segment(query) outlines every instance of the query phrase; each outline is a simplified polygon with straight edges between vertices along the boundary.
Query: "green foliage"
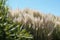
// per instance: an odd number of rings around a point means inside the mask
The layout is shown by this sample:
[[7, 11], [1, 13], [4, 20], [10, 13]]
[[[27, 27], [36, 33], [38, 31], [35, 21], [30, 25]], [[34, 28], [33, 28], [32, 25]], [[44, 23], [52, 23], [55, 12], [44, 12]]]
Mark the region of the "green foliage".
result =
[[28, 31], [24, 30], [26, 29], [21, 30], [21, 26], [22, 24], [13, 23], [11, 19], [8, 17], [7, 18], [8, 8], [5, 4], [6, 2], [6, 0], [0, 0], [0, 40], [32, 40], [32, 35], [30, 35]]

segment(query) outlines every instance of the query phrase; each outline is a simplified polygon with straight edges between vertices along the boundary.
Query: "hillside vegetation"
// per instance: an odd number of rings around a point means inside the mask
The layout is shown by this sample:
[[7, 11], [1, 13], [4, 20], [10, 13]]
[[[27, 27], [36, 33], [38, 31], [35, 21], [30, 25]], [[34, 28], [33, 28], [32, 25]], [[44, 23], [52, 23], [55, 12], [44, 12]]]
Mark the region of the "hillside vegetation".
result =
[[41, 12], [30, 9], [26, 8], [28, 9], [20, 10], [21, 9], [11, 10], [6, 4], [6, 0], [0, 0], [0, 40], [60, 40], [60, 17], [55, 16], [50, 14], [45, 14]]
[[29, 33], [32, 34], [34, 38], [34, 40], [60, 40], [60, 35], [59, 37], [60, 33], [60, 18], [56, 16], [49, 14], [44, 14], [44, 13], [33, 10], [27, 8], [27, 9], [22, 10], [18, 9], [14, 10], [9, 10], [8, 18], [9, 16], [11, 18], [13, 22], [17, 23], [21, 23], [22, 25], [22, 29], [25, 29], [31, 32]]

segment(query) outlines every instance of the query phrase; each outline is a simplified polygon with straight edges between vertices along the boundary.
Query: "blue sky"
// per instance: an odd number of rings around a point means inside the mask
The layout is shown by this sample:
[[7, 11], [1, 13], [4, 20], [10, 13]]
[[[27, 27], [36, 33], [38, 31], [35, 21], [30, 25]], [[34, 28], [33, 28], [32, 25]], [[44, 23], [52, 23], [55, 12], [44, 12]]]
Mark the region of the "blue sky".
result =
[[57, 16], [60, 16], [60, 0], [8, 0], [8, 3], [7, 3], [9, 7], [13, 9], [20, 8], [20, 9], [29, 8], [41, 11], [45, 13], [49, 13], [53, 14]]

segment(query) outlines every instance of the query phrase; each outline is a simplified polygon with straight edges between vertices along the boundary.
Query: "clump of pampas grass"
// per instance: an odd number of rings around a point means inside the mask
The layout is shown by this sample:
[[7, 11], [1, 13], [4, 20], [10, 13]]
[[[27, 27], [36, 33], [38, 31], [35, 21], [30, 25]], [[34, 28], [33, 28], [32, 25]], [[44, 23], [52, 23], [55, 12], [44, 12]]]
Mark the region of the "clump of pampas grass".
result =
[[[8, 17], [10, 17], [12, 19], [13, 22], [21, 23], [23, 25], [24, 25], [23, 28], [26, 28], [28, 31], [30, 31], [30, 32], [33, 36], [34, 37], [34, 40], [55, 40], [56, 39], [56, 40], [60, 40], [60, 36], [59, 36], [60, 34], [59, 33], [60, 33], [60, 29], [59, 29], [60, 28], [60, 17], [55, 16], [50, 14], [44, 14], [42, 12], [40, 12], [26, 8], [28, 9], [20, 10], [20, 9], [16, 9], [16, 10], [9, 10]], [[58, 37], [58, 38], [55, 38], [55, 37]], [[56, 33], [56, 32], [58, 32]], [[59, 35], [57, 36], [57, 35]], [[58, 28], [58, 29], [57, 28]], [[56, 34], [56, 35], [55, 35]]]

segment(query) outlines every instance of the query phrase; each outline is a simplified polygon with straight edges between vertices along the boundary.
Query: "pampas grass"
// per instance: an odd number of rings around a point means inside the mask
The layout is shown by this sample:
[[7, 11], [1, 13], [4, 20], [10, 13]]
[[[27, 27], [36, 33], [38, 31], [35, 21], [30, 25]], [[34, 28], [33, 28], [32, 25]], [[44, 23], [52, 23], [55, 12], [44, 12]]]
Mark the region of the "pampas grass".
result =
[[[26, 30], [30, 31], [31, 34], [34, 36], [34, 40], [56, 40], [54, 39], [55, 37], [53, 36], [55, 32], [54, 32], [55, 30], [58, 31], [56, 28], [58, 27], [57, 25], [59, 25], [59, 28], [60, 28], [60, 18], [56, 16], [49, 14], [47, 15], [42, 13], [42, 12], [38, 12], [39, 11], [31, 10], [31, 9], [25, 9], [21, 11], [21, 10], [18, 9], [17, 10], [9, 10], [9, 14], [8, 14], [8, 17], [10, 17], [12, 19], [13, 22], [21, 23], [24, 24], [24, 28], [26, 28]], [[60, 38], [59, 39], [60, 40]], [[60, 31], [59, 31], [60, 32]], [[53, 32], [54, 32], [54, 33]], [[60, 34], [59, 34], [60, 35]], [[60, 37], [60, 36], [59, 37]]]

